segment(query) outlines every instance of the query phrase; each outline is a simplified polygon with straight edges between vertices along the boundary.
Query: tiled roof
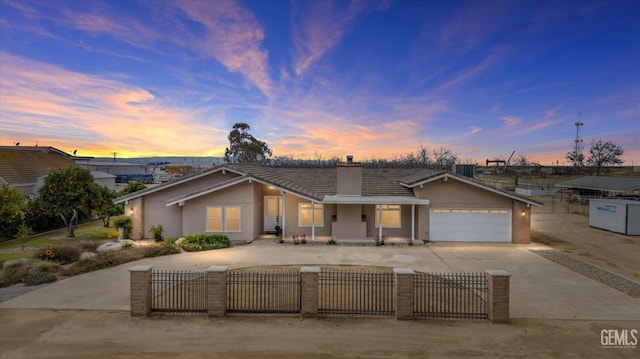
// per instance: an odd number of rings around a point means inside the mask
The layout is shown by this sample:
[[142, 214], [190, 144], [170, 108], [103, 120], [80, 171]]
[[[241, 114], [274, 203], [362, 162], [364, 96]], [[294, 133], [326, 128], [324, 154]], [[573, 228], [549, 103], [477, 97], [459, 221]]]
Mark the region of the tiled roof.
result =
[[51, 147], [30, 147], [2, 146], [0, 149], [0, 175], [7, 183], [15, 185], [22, 184], [35, 184], [38, 177], [45, 176], [55, 170], [61, 169], [76, 165], [70, 156], [62, 152]]
[[586, 176], [574, 179], [557, 183], [556, 186], [559, 187], [585, 189], [618, 192], [626, 192], [640, 189], [640, 177], [619, 177], [597, 176]]

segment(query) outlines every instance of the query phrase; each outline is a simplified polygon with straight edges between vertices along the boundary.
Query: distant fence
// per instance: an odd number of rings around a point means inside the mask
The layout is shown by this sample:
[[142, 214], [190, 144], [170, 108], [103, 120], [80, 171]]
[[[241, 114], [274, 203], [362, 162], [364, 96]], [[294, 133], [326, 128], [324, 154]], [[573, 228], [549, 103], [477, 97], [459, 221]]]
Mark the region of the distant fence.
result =
[[197, 272], [173, 271], [154, 271], [151, 266], [136, 266], [131, 269], [131, 316], [145, 316], [155, 313], [206, 313], [210, 316], [223, 316], [231, 314], [276, 315], [300, 315], [304, 317], [343, 316], [393, 316], [398, 319], [429, 318], [488, 319], [497, 323], [507, 322], [509, 317], [509, 273], [499, 270], [489, 270], [484, 273], [422, 273], [400, 268], [382, 270], [308, 267], [274, 270], [237, 269], [228, 271], [228, 267], [210, 267], [207, 271]]

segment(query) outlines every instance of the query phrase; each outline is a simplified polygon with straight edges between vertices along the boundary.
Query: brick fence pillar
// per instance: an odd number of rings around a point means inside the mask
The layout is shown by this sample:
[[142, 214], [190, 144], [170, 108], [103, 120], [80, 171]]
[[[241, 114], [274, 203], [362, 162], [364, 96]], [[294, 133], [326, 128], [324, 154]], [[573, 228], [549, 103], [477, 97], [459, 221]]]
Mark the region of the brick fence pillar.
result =
[[152, 291], [151, 290], [151, 275], [153, 266], [149, 265], [138, 265], [129, 269], [130, 273], [130, 315], [133, 317], [147, 317], [151, 312]]
[[395, 282], [394, 288], [395, 302], [395, 315], [397, 320], [406, 320], [413, 319], [414, 311], [414, 270], [405, 268], [394, 268]]
[[222, 317], [226, 315], [227, 297], [227, 278], [228, 266], [210, 266], [207, 270], [207, 293], [208, 317]]
[[301, 275], [301, 318], [318, 318], [319, 297], [318, 279], [320, 271], [320, 267], [301, 267], [300, 271]]
[[488, 312], [488, 319], [493, 323], [508, 323], [509, 319], [509, 305], [510, 298], [509, 294], [510, 288], [510, 273], [503, 270], [486, 270], [488, 286], [487, 300]]

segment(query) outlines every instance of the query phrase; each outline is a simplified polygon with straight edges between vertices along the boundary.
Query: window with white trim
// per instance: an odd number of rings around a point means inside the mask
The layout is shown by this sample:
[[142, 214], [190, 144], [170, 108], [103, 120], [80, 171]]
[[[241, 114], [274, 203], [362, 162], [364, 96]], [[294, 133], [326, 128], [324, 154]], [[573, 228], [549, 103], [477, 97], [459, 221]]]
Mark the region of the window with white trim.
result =
[[211, 207], [207, 207], [206, 211], [207, 219], [206, 232], [241, 232], [241, 224], [240, 220], [241, 216], [241, 206], [213, 206]]
[[376, 205], [375, 224], [375, 228], [380, 228], [380, 220], [382, 223], [383, 228], [401, 228], [401, 205]]
[[311, 227], [313, 221], [316, 227], [324, 227], [324, 211], [323, 204], [302, 203], [298, 203], [298, 227]]

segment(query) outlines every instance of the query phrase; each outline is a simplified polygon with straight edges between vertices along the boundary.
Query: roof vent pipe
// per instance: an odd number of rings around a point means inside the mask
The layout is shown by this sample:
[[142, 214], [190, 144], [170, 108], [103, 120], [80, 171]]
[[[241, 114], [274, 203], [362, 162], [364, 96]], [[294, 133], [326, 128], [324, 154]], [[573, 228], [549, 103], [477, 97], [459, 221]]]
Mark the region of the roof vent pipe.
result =
[[347, 164], [352, 164], [353, 162], [353, 157], [352, 155], [348, 155], [346, 156], [347, 162]]

